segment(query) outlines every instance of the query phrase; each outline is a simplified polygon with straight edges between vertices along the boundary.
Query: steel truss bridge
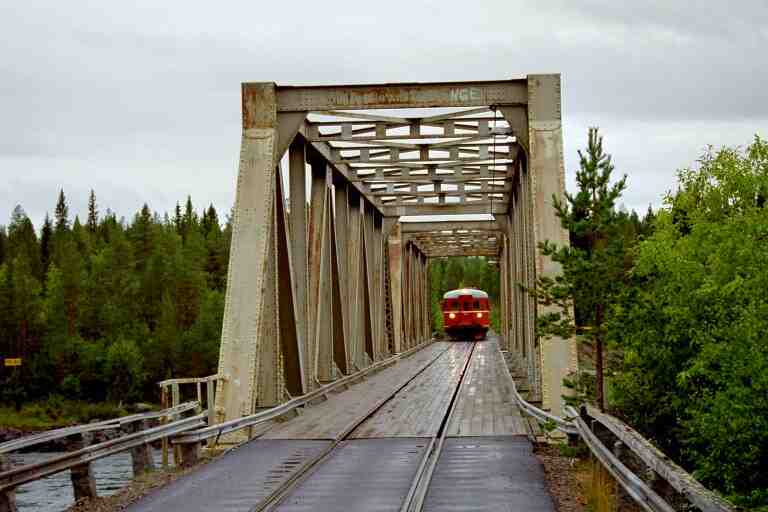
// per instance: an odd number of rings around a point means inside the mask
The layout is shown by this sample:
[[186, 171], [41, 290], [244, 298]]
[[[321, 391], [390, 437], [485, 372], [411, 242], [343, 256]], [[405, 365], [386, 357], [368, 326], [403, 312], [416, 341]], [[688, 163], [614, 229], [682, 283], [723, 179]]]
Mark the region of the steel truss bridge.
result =
[[[224, 445], [232, 449], [128, 507], [132, 511], [405, 511], [492, 510], [547, 512], [556, 510], [530, 442], [544, 421], [587, 444], [600, 471], [645, 511], [695, 510], [721, 512], [733, 510], [619, 420], [587, 408], [577, 411], [563, 405], [563, 378], [578, 369], [575, 341], [535, 339], [535, 317], [543, 312], [520, 286], [533, 287], [538, 277], [556, 276], [560, 268], [536, 250], [540, 242], [569, 243], [551, 202], [564, 193], [560, 76], [530, 75], [522, 79], [487, 82], [290, 87], [267, 83], [242, 84], [243, 131], [219, 366], [216, 376], [162, 381], [164, 411], [63, 429], [0, 445], [0, 512], [15, 512], [15, 487], [70, 468], [76, 498], [96, 495], [91, 461], [130, 449], [136, 475], [153, 467], [148, 443], [163, 439], [165, 463], [172, 447], [175, 461], [190, 467], [198, 462], [202, 442], [213, 451]], [[486, 341], [449, 343], [430, 339], [429, 261], [449, 256], [485, 256], [500, 268], [500, 332]], [[1, 455], [55, 438], [119, 427], [129, 434], [29, 466], [8, 468]], [[181, 403], [181, 386], [196, 386], [196, 401]], [[163, 424], [142, 429], [135, 425], [159, 417]], [[486, 216], [468, 221], [462, 214]]]
[[[430, 334], [428, 267], [431, 257], [479, 255], [495, 259], [501, 269], [501, 347], [520, 356], [532, 389], [532, 398], [557, 414], [562, 412], [563, 377], [576, 370], [576, 346], [572, 341], [534, 339], [535, 303], [516, 283], [534, 286], [535, 277], [556, 274], [558, 267], [535, 250], [539, 241], [569, 242], [555, 215], [551, 199], [564, 193], [560, 75], [532, 75], [524, 79], [484, 82], [290, 87], [267, 83], [245, 83], [242, 87], [243, 132], [219, 373], [216, 414], [224, 422], [308, 392], [327, 382], [429, 340]], [[435, 222], [433, 215], [486, 214], [493, 220]], [[399, 222], [402, 215], [418, 222]]]

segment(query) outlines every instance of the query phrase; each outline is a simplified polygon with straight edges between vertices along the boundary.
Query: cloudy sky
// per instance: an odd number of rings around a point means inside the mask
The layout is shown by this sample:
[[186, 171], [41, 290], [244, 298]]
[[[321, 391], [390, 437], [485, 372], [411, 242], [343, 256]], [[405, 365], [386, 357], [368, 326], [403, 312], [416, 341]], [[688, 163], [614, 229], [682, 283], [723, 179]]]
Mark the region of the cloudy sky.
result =
[[630, 175], [624, 205], [641, 210], [660, 203], [663, 193], [674, 186], [676, 168], [691, 165], [708, 145], [745, 145], [757, 133], [768, 137], [768, 0], [714, 1], [636, 0], [630, 3], [607, 0], [390, 1], [384, 2], [226, 1], [29, 1], [0, 3], [0, 224], [6, 223], [14, 206], [20, 202], [36, 224], [54, 207], [58, 190], [63, 187], [75, 214], [84, 212], [89, 189], [95, 188], [101, 207], [129, 217], [145, 202], [162, 213], [190, 194], [198, 207], [210, 203], [227, 212], [233, 201], [240, 132], [240, 81], [260, 81], [299, 84], [506, 79], [541, 72], [562, 72], [565, 149], [569, 184], [577, 167], [576, 150], [585, 144], [587, 126], [599, 125], [618, 171]]

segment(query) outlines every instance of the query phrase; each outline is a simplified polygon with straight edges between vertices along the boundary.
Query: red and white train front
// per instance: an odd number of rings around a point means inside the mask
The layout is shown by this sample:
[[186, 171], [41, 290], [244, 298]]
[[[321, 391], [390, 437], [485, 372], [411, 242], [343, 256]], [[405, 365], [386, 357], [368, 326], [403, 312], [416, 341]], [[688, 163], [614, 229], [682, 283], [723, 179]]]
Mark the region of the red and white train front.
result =
[[490, 324], [490, 306], [487, 293], [480, 290], [468, 288], [449, 291], [445, 293], [441, 305], [443, 316], [444, 331], [453, 339], [472, 339], [481, 340], [485, 338]]

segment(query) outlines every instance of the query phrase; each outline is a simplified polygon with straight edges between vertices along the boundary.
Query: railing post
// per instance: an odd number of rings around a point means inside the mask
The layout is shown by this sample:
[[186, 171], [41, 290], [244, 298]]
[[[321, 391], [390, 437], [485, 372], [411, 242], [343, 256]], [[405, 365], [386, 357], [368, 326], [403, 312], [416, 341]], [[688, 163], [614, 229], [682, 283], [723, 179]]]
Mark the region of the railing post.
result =
[[[15, 488], [9, 488], [11, 489], [0, 490], [0, 512], [18, 512], [15, 495]], [[0, 473], [11, 469], [10, 464], [2, 454], [0, 454]]]
[[[209, 427], [214, 424], [216, 419], [215, 406], [215, 398], [214, 394], [216, 381], [214, 380], [208, 380], [206, 383], [206, 393], [207, 395], [206, 400], [207, 414], [208, 418], [207, 423]], [[215, 443], [215, 438], [208, 439], [208, 446], [213, 447]]]
[[[172, 385], [172, 407], [177, 407], [180, 403], [180, 396], [179, 383], [175, 381]], [[179, 446], [173, 446], [174, 464], [178, 466], [181, 461], [181, 450]], [[171, 421], [176, 421], [180, 419], [180, 414], [174, 414], [171, 419]]]
[[[85, 463], [75, 466], [70, 469], [70, 473], [75, 502], [85, 499], [95, 499], [97, 496], [95, 480], [93, 473], [92, 467], [90, 463]], [[73, 437], [73, 446], [75, 450], [83, 449], [87, 444], [83, 434], [77, 434]]]
[[[167, 437], [163, 437], [162, 442], [162, 465], [164, 469], [167, 469], [169, 460], [169, 445]], [[168, 407], [168, 393], [167, 388], [164, 384], [161, 388], [161, 409], [166, 410]], [[167, 416], [162, 416], [159, 423], [164, 424], [168, 422]]]
[[[131, 453], [133, 473], [134, 478], [144, 473], [154, 470], [154, 463], [150, 445], [147, 442], [131, 449]], [[134, 433], [149, 428], [147, 420], [145, 420], [130, 423], [123, 426], [123, 431], [128, 434]]]
[[181, 455], [181, 463], [176, 465], [186, 468], [193, 466], [199, 461], [199, 457], [200, 443], [196, 442], [191, 443], [186, 443], [175, 446], [174, 455], [178, 451]]

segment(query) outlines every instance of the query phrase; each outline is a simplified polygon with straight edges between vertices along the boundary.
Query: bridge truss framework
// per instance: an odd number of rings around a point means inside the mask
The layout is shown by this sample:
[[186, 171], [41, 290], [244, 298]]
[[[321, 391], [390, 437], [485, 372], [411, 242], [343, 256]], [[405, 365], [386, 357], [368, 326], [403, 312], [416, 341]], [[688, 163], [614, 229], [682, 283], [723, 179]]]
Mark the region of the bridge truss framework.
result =
[[[267, 83], [242, 84], [243, 131], [220, 358], [216, 409], [219, 420], [236, 418], [315, 389], [321, 384], [427, 341], [430, 336], [430, 295], [428, 267], [431, 258], [480, 255], [497, 260], [501, 273], [501, 336], [503, 348], [518, 353], [525, 364], [534, 398], [557, 414], [562, 412], [563, 377], [577, 369], [574, 340], [537, 340], [534, 331], [535, 316], [542, 311], [519, 285], [534, 286], [536, 277], [557, 274], [559, 267], [535, 249], [544, 239], [566, 245], [568, 238], [555, 215], [551, 198], [564, 194], [560, 84], [560, 75], [530, 75], [522, 79], [482, 82], [291, 87]], [[399, 222], [399, 216], [417, 217], [456, 214], [492, 214], [492, 220], [435, 222], [428, 217], [417, 222]], [[409, 113], [419, 108], [418, 115], [392, 116], [393, 108]]]

